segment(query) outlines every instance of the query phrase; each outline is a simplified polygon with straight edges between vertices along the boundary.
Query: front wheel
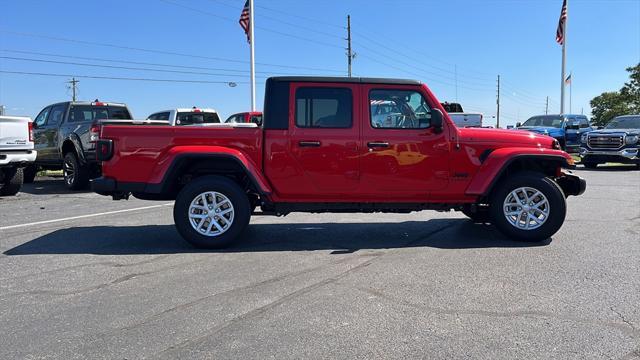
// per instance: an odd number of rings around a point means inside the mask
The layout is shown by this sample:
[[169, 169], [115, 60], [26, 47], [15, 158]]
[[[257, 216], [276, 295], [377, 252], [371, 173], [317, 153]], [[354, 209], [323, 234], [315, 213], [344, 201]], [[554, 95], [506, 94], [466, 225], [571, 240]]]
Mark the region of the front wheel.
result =
[[36, 176], [38, 170], [36, 166], [37, 165], [30, 165], [24, 168], [23, 169], [23, 175], [24, 179], [23, 180], [25, 184], [28, 184], [33, 183]]
[[181, 190], [176, 199], [173, 214], [176, 227], [183, 238], [196, 247], [203, 248], [223, 248], [234, 242], [248, 225], [251, 213], [251, 206], [247, 195], [239, 185], [227, 178], [219, 176], [203, 176], [190, 182]]
[[515, 240], [533, 242], [544, 241], [557, 232], [563, 224], [566, 214], [566, 203], [564, 194], [558, 185], [552, 180], [539, 173], [526, 172], [511, 176], [498, 185], [492, 195], [490, 209], [493, 224], [505, 235]]

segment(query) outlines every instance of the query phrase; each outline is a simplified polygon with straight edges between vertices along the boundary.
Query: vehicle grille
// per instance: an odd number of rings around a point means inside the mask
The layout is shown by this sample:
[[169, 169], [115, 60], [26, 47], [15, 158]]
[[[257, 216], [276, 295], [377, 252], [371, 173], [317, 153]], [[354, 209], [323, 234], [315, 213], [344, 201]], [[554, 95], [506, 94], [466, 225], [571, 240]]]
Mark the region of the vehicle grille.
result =
[[597, 149], [617, 149], [623, 146], [624, 140], [622, 135], [609, 136], [601, 135], [594, 135], [592, 136], [588, 136], [588, 144], [590, 148]]

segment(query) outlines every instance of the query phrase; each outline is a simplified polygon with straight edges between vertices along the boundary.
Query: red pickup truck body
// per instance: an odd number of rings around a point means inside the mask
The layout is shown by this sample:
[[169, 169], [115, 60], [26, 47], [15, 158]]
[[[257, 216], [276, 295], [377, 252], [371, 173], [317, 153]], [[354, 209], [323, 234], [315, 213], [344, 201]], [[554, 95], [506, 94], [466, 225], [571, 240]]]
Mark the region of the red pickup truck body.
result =
[[[489, 202], [492, 190], [506, 176], [528, 171], [534, 171], [555, 181], [566, 196], [582, 194], [586, 186], [583, 180], [560, 169], [573, 167], [573, 159], [560, 149], [554, 138], [523, 131], [474, 128], [460, 129], [453, 124], [439, 102], [425, 85], [414, 81], [375, 79], [283, 77], [268, 79], [263, 127], [235, 127], [231, 124], [206, 127], [123, 126], [107, 125], [101, 131], [98, 152], [102, 162], [103, 177], [92, 182], [95, 192], [119, 198], [127, 197], [129, 193], [144, 199], [176, 199], [184, 187], [198, 177], [216, 175], [232, 179], [249, 196], [252, 207], [260, 206], [265, 213], [284, 214], [294, 211], [405, 211], [428, 209], [448, 210], [452, 209], [475, 213], [476, 207]], [[316, 107], [320, 112], [329, 100], [302, 98], [308, 89], [351, 94], [349, 107], [324, 118], [336, 120], [339, 112], [350, 113], [351, 122], [334, 126], [302, 126], [298, 122]], [[380, 127], [369, 111], [380, 94], [388, 94], [400, 106], [381, 120], [396, 124]], [[406, 110], [411, 101], [418, 110]]]

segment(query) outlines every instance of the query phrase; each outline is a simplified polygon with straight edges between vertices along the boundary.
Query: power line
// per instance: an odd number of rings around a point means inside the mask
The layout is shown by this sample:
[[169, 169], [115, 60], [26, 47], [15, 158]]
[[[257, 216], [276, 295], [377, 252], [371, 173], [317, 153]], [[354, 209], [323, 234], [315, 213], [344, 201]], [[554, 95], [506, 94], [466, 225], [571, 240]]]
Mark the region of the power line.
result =
[[[182, 71], [176, 70], [156, 69], [136, 67], [131, 67], [107, 65], [102, 65], [85, 63], [48, 60], [28, 58], [11, 57], [5, 56], [0, 56], [0, 59], [3, 59], [19, 61], [38, 62], [43, 63], [49, 63], [65, 65], [69, 65], [115, 69], [125, 70], [148, 71], [153, 72], [172, 73], [196, 75], [231, 77], [246, 76], [246, 74], [241, 75], [235, 74], [208, 73], [206, 72]], [[262, 75], [259, 77], [265, 78], [269, 76]]]
[[[150, 78], [138, 78], [124, 77], [102, 76], [83, 75], [71, 74], [43, 73], [45, 72], [32, 72], [16, 71], [0, 70], [0, 73], [24, 75], [40, 76], [61, 77], [69, 78], [69, 77], [93, 79], [118, 80], [135, 81], [161, 82], [178, 83], [188, 83], [211, 84], [229, 84], [229, 81], [219, 81], [197, 80], [166, 79]], [[247, 84], [250, 82], [242, 81], [233, 81], [233, 83]]]
[[[80, 44], [104, 47], [151, 53], [184, 57], [204, 59], [225, 62], [248, 64], [250, 61], [225, 58], [183, 53], [163, 50], [140, 48], [139, 47], [123, 46], [106, 43], [102, 43], [66, 38], [57, 37], [45, 35], [4, 30], [0, 30], [0, 33], [10, 34], [20, 36], [40, 38], [57, 41], [76, 43]], [[332, 69], [327, 69], [289, 65], [284, 65], [268, 63], [262, 63], [256, 62], [256, 64], [263, 66], [268, 66], [282, 68], [296, 69], [340, 73], [344, 73], [344, 71]]]
[[[256, 26], [256, 29], [276, 34], [283, 36], [305, 41], [312, 42], [317, 45], [322, 45], [324, 46], [342, 49], [342, 47], [338, 45], [324, 42], [292, 34], [268, 28]], [[198, 13], [205, 15], [211, 16], [236, 23], [238, 20], [226, 17], [216, 14], [205, 11], [181, 4], [173, 2], [169, 0], [159, 0], [159, 1], [179, 7]]]
[[[219, 68], [195, 66], [178, 65], [172, 64], [157, 63], [143, 62], [122, 60], [86, 57], [67, 55], [47, 53], [20, 50], [0, 49], [0, 52], [4, 52], [21, 54], [25, 54], [72, 59], [86, 60], [103, 62], [153, 66], [186, 69], [206, 70], [219, 71], [233, 72], [241, 74], [245, 74], [249, 73], [249, 70]], [[256, 71], [257, 73], [272, 74], [295, 75], [299, 75], [299, 72], [265, 71]]]

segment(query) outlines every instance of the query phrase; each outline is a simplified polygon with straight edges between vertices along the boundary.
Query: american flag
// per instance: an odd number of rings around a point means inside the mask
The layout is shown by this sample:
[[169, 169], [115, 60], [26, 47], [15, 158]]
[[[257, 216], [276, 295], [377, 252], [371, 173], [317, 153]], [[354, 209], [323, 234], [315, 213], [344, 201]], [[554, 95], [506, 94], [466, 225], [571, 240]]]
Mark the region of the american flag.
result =
[[556, 41], [561, 45], [563, 45], [565, 38], [565, 27], [567, 16], [567, 7], [566, 0], [563, 0], [563, 4], [560, 17], [556, 34]]
[[247, 37], [247, 41], [250, 43], [251, 42], [250, 35], [250, 9], [249, 0], [247, 0], [241, 13], [241, 15], [239, 21], [240, 26], [242, 27]]

